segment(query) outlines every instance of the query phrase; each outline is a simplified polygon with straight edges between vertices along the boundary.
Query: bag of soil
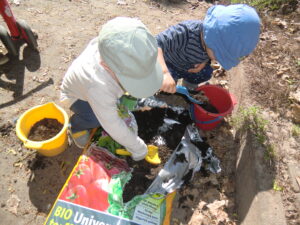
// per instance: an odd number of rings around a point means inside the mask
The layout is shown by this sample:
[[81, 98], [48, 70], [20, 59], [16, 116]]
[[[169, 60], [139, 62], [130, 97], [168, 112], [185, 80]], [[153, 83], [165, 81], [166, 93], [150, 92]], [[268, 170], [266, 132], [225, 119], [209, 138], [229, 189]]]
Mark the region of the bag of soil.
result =
[[174, 197], [174, 193], [168, 196], [157, 194], [136, 195], [131, 201], [124, 203], [123, 198], [123, 190], [126, 183], [131, 179], [132, 171], [124, 160], [120, 159], [108, 151], [93, 144], [84, 155], [81, 156], [55, 202], [49, 214], [45, 224], [80, 224], [84, 225], [95, 224], [115, 225], [116, 224], [126, 225], [143, 224], [169, 224], [163, 222], [167, 220], [166, 215], [170, 215], [171, 203]]
[[45, 224], [80, 224], [84, 225], [95, 224], [134, 224], [127, 221], [126, 219], [113, 217], [108, 213], [113, 204], [112, 197], [114, 194], [113, 189], [111, 184], [117, 179], [117, 175], [123, 173], [130, 177], [130, 169], [124, 160], [118, 158], [105, 149], [93, 145], [81, 156], [61, 191], [46, 220]]
[[[164, 105], [160, 107], [154, 107], [149, 110], [133, 112], [138, 128], [138, 134], [148, 144], [154, 144], [159, 147], [159, 153], [163, 163], [156, 167], [143, 161], [135, 162], [129, 157], [125, 160], [113, 154], [120, 145], [112, 140], [102, 129], [97, 132], [101, 137], [93, 138], [93, 143], [79, 159], [51, 210], [45, 224], [80, 224], [85, 225], [96, 224], [100, 225], [130, 224], [153, 225], [169, 225], [172, 207], [172, 203], [178, 189], [191, 180], [196, 172], [203, 168], [215, 173], [220, 172], [219, 161], [213, 154], [209, 145], [202, 140], [197, 129], [191, 123], [188, 112], [183, 108]], [[157, 101], [150, 101], [152, 105]], [[145, 171], [150, 173], [145, 175]]]

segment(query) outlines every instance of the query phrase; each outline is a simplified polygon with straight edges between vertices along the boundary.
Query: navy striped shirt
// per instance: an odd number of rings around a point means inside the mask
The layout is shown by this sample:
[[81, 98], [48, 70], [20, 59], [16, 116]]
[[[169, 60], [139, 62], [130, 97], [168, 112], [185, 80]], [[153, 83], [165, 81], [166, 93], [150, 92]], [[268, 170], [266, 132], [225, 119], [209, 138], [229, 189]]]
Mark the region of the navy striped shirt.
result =
[[200, 35], [203, 29], [202, 21], [198, 20], [187, 20], [189, 21], [184, 21], [176, 25], [170, 27], [156, 36], [157, 42], [159, 47], [163, 50], [165, 62], [180, 71], [186, 71], [189, 69], [194, 68], [194, 65], [208, 61], [210, 60], [207, 54], [202, 45], [201, 39]]

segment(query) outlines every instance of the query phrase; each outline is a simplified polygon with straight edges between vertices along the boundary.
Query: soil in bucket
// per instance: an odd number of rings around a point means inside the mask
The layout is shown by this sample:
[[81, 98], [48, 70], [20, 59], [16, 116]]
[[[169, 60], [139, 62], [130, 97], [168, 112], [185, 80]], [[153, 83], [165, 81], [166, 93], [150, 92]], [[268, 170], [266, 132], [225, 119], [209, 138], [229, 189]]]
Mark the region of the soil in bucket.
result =
[[29, 140], [36, 141], [44, 141], [50, 139], [59, 133], [63, 127], [63, 123], [62, 125], [57, 119], [44, 118], [33, 125], [33, 126], [30, 130], [28, 137]]
[[208, 112], [213, 113], [218, 113], [218, 110], [211, 104], [210, 103], [208, 98], [203, 91], [199, 91], [198, 93], [198, 91], [194, 93], [190, 93], [191, 97], [192, 97], [197, 100], [202, 102], [204, 103], [200, 105], [202, 108]]
[[224, 117], [232, 112], [235, 103], [234, 99], [230, 93], [225, 89], [217, 85], [202, 85], [197, 88], [197, 91], [203, 91], [208, 98], [211, 104], [216, 108], [218, 112], [216, 113], [212, 113], [207, 110], [206, 110], [200, 105], [198, 105], [194, 104], [192, 110], [194, 119], [197, 126], [199, 128], [202, 130], [211, 130], [217, 126], [219, 124], [220, 124]]
[[[158, 146], [159, 150], [159, 156], [162, 162], [158, 165], [153, 165], [143, 160], [137, 162], [128, 157], [126, 159], [130, 167], [133, 168], [132, 177], [128, 183], [125, 186], [123, 193], [123, 199], [125, 203], [131, 200], [134, 196], [144, 194], [147, 189], [156, 177], [159, 172], [170, 157], [172, 153], [180, 142], [184, 134], [186, 127], [190, 121], [189, 115], [187, 109], [179, 113], [169, 108], [152, 108], [151, 110], [143, 111], [137, 111], [133, 112], [138, 125], [138, 135], [144, 140], [146, 144], [150, 144]], [[170, 119], [180, 122], [167, 125], [164, 119]], [[162, 129], [163, 127], [167, 129]]]

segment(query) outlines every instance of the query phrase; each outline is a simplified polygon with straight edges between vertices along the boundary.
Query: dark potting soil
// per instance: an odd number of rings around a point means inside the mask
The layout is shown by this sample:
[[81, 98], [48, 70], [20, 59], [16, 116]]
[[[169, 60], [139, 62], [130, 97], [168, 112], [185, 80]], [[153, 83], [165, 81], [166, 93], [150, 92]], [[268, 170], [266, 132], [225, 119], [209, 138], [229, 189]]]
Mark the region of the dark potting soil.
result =
[[32, 128], [30, 130], [28, 137], [29, 140], [36, 141], [42, 141], [47, 140], [53, 137], [59, 133], [63, 127], [63, 123], [62, 125], [57, 119], [44, 118], [46, 119], [43, 119], [34, 124]]
[[127, 202], [137, 195], [141, 195], [145, 193], [145, 192], [154, 180], [169, 158], [172, 153], [173, 150], [165, 146], [160, 146], [159, 149], [159, 156], [161, 160], [161, 164], [157, 165], [155, 165], [151, 164], [144, 160], [140, 161], [137, 162], [128, 157], [127, 160], [129, 167], [133, 168], [132, 176], [130, 180], [125, 186], [124, 190], [123, 191], [123, 198], [124, 202]]
[[185, 108], [185, 109], [189, 109], [190, 103], [191, 102], [187, 100], [186, 96], [178, 93], [174, 94], [172, 94], [164, 92], [160, 92], [156, 94], [155, 97], [157, 99], [167, 103], [168, 105]]
[[189, 114], [187, 110], [177, 111], [171, 108], [152, 108], [151, 110], [145, 111], [137, 111], [133, 112], [138, 125], [138, 135], [148, 144], [156, 145], [159, 150], [159, 156], [162, 162], [158, 165], [152, 165], [144, 160], [136, 162], [129, 157], [127, 159], [128, 164], [133, 170], [131, 179], [125, 186], [123, 194], [123, 198], [124, 202], [131, 200], [134, 196], [144, 194], [166, 162], [170, 157], [172, 153], [180, 142], [184, 134], [186, 127], [191, 121]]
[[[162, 92], [159, 92], [161, 93], [157, 95], [156, 98], [167, 102], [175, 106], [183, 107], [187, 109], [188, 109], [190, 104], [191, 104], [190, 100], [184, 95], [179, 93], [173, 94], [166, 93]], [[199, 101], [203, 103], [204, 104], [198, 105], [208, 112], [213, 113], [218, 113], [218, 110], [211, 104], [210, 104], [209, 100], [205, 95], [203, 91], [193, 91], [189, 90], [189, 92], [190, 96]], [[174, 100], [175, 98], [176, 103], [172, 102], [172, 98]], [[176, 98], [178, 99], [178, 96], [180, 99], [176, 101], [175, 97]], [[181, 98], [184, 101], [180, 101]], [[171, 99], [171, 103], [170, 101]]]
[[213, 113], [218, 113], [218, 110], [211, 104], [210, 104], [209, 100], [203, 91], [198, 91], [200, 92], [196, 92], [190, 93], [190, 96], [199, 101], [203, 103], [199, 106], [201, 107], [208, 112]]
[[144, 111], [137, 111], [133, 112], [137, 122], [138, 128], [138, 133], [139, 137], [143, 139], [147, 144], [151, 143], [158, 146], [160, 141], [161, 138], [165, 143], [164, 145], [172, 149], [175, 149], [180, 141], [184, 133], [185, 129], [188, 124], [192, 122], [188, 110], [176, 108], [177, 107], [161, 108], [156, 107], [150, 110]]
[[201, 107], [208, 112], [217, 114], [218, 113], [219, 113], [217, 109], [211, 104], [204, 104], [206, 103], [200, 105], [200, 107]]

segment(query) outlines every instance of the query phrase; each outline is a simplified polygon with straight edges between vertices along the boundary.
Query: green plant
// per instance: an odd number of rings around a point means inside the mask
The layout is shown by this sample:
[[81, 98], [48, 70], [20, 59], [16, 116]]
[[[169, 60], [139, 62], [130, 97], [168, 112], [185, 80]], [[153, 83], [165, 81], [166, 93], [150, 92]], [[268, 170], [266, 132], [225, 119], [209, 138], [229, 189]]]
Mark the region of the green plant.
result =
[[268, 121], [262, 117], [261, 113], [261, 109], [257, 106], [250, 106], [252, 107], [245, 108], [241, 108], [237, 117], [234, 118], [233, 121], [234, 126], [239, 126], [237, 127], [243, 126], [244, 128], [249, 129], [253, 132], [259, 142], [262, 144], [266, 141], [266, 135], [265, 135], [267, 127]]
[[300, 126], [295, 124], [292, 126], [292, 134], [295, 138], [296, 137], [300, 136]]
[[266, 146], [266, 148], [265, 152], [264, 157], [266, 160], [270, 160], [276, 157], [275, 150], [274, 146], [270, 144], [266, 144], [265, 148]]
[[286, 79], [286, 80], [288, 84], [288, 85], [292, 85], [298, 82], [297, 81], [297, 80], [290, 79]]
[[276, 156], [275, 151], [275, 147], [271, 144], [270, 143], [266, 134], [269, 121], [263, 118], [261, 109], [257, 106], [250, 106], [252, 107], [245, 108], [241, 108], [237, 114], [237, 115], [232, 118], [230, 122], [231, 122], [231, 125], [237, 129], [246, 129], [251, 131], [254, 135], [259, 143], [265, 147], [265, 152], [264, 156], [266, 160], [270, 160], [275, 158]]
[[275, 180], [274, 179], [273, 186], [273, 190], [278, 191], [283, 191], [283, 187], [279, 186]]
[[295, 0], [231, 0], [231, 3], [243, 3], [248, 4], [255, 7], [259, 9], [266, 8], [268, 8], [272, 10], [276, 10], [280, 8], [282, 6], [280, 5], [286, 4], [290, 2], [292, 2]]

